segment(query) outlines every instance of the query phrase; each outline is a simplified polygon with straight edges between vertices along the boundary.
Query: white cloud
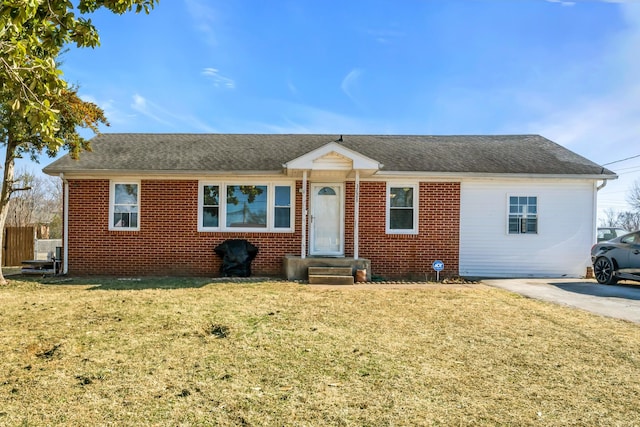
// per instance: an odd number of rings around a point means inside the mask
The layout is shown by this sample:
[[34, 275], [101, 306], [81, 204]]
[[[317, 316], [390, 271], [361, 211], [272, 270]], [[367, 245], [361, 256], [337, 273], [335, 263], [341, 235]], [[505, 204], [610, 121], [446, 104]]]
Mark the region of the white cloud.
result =
[[363, 72], [362, 70], [356, 68], [350, 71], [343, 79], [341, 85], [341, 89], [349, 99], [357, 105], [361, 105], [359, 103], [353, 94], [353, 90], [357, 84]]
[[374, 38], [378, 43], [387, 45], [391, 44], [396, 40], [405, 36], [404, 32], [393, 30], [366, 30], [367, 34], [374, 37]]
[[234, 132], [238, 129], [250, 133], [271, 133], [294, 134], [302, 133], [309, 134], [347, 134], [386, 133], [379, 122], [367, 121], [308, 105], [279, 100], [270, 100], [259, 106], [262, 110], [273, 112], [273, 115], [259, 121], [235, 123], [229, 124], [230, 128], [225, 130]]
[[235, 89], [235, 83], [233, 79], [227, 77], [220, 74], [218, 69], [212, 68], [205, 68], [201, 73], [208, 78], [213, 81], [214, 87], [219, 88]]
[[[604, 164], [640, 154], [640, 145], [637, 141], [640, 137], [640, 57], [637, 52], [637, 47], [640, 42], [640, 2], [634, 1], [619, 5], [627, 24], [626, 28], [615, 37], [610, 39], [605, 49], [608, 55], [598, 60], [607, 61], [607, 68], [612, 71], [606, 88], [599, 94], [591, 97], [568, 101], [560, 99], [547, 103], [546, 111], [540, 119], [527, 125], [529, 132], [541, 134], [565, 146], [599, 164]], [[625, 199], [632, 184], [640, 178], [640, 162], [637, 158], [627, 161], [613, 164], [607, 167], [619, 174], [619, 179], [608, 183], [598, 194], [600, 214], [607, 209], [624, 210], [629, 209]], [[607, 0], [608, 4], [615, 1]]]
[[138, 94], [133, 94], [133, 103], [131, 104], [131, 108], [145, 116], [161, 124], [171, 126], [171, 123], [161, 118], [158, 113], [165, 115], [167, 113], [154, 104], [149, 102], [142, 96]]
[[209, 1], [195, 0], [185, 0], [188, 12], [195, 23], [195, 28], [205, 36], [205, 42], [211, 46], [217, 46], [218, 42], [215, 30], [218, 21], [217, 16], [217, 11], [211, 7]]
[[556, 0], [545, 0], [548, 2], [553, 3], [557, 3], [562, 5], [563, 6], [574, 6], [576, 3], [572, 1]]
[[169, 128], [174, 129], [178, 129], [182, 132], [186, 129], [196, 129], [205, 132], [217, 132], [212, 126], [202, 122], [196, 117], [188, 115], [181, 115], [163, 108], [155, 103], [151, 102], [139, 94], [134, 94], [131, 108], [148, 118]]

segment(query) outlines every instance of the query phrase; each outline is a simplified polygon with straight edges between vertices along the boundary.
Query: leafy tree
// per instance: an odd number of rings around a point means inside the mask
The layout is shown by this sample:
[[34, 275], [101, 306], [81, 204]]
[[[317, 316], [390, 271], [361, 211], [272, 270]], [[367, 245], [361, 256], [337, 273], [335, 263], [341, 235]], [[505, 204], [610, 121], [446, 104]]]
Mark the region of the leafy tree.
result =
[[[42, 152], [54, 157], [60, 149], [67, 149], [75, 159], [84, 150], [90, 149], [88, 142], [77, 133], [78, 126], [97, 132], [100, 124], [107, 124], [104, 113], [97, 105], [79, 99], [77, 88], [69, 85], [62, 77], [62, 73], [56, 60], [66, 46], [74, 44], [78, 47], [95, 47], [99, 45], [99, 35], [88, 16], [99, 9], [106, 9], [117, 14], [133, 11], [149, 13], [159, 0], [78, 0], [74, 2], [67, 0], [3, 0], [0, 9], [0, 142], [5, 149], [2, 189], [0, 193], [0, 231], [4, 228], [9, 200], [12, 194], [20, 190], [14, 179], [14, 159], [27, 155], [35, 161]], [[0, 271], [0, 284], [6, 282]], [[0, 246], [4, 234], [0, 232]]]

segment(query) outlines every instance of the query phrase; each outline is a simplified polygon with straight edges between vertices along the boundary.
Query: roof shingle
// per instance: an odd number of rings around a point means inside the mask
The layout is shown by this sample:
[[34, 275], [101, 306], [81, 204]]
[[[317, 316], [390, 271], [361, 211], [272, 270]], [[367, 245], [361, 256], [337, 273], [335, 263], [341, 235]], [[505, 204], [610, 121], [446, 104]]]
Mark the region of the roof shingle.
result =
[[[83, 153], [78, 161], [67, 155], [44, 168], [45, 173], [137, 172], [141, 173], [165, 172], [169, 173], [202, 172], [281, 171], [283, 164], [338, 139], [338, 135], [310, 134], [100, 134], [91, 141], [92, 151]], [[615, 177], [615, 173], [539, 135], [433, 136], [403, 135], [344, 135], [339, 144], [381, 163], [384, 171], [507, 174], [596, 175]]]

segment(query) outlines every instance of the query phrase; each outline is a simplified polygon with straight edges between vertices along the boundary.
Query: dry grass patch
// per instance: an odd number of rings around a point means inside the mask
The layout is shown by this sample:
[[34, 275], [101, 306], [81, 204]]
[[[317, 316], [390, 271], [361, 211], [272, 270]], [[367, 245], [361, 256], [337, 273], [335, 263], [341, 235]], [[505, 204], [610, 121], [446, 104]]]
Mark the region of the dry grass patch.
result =
[[640, 425], [640, 326], [525, 298], [503, 291], [478, 286], [464, 289], [378, 289], [355, 291], [323, 290], [292, 283], [209, 283], [205, 280], [165, 279], [130, 281], [97, 279], [49, 284], [14, 282], [0, 290], [0, 425], [404, 425]]

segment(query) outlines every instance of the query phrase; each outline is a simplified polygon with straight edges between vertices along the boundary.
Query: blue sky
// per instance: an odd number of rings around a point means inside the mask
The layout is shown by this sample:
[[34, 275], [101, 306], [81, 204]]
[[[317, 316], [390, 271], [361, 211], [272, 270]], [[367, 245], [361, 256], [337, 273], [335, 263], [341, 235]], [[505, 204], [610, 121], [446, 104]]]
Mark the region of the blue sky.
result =
[[[640, 1], [606, 0], [390, 0], [344, 1], [278, 0], [267, 2], [243, 0], [163, 0], [150, 15], [97, 13], [91, 18], [102, 36], [99, 49], [71, 49], [63, 58], [64, 75], [70, 83], [79, 84], [82, 97], [103, 107], [111, 123], [106, 132], [325, 133], [330, 134], [540, 134], [600, 164], [640, 155]], [[608, 166], [620, 174], [620, 179], [609, 183], [599, 194], [599, 208], [625, 209], [628, 187], [640, 177], [640, 157]]]

